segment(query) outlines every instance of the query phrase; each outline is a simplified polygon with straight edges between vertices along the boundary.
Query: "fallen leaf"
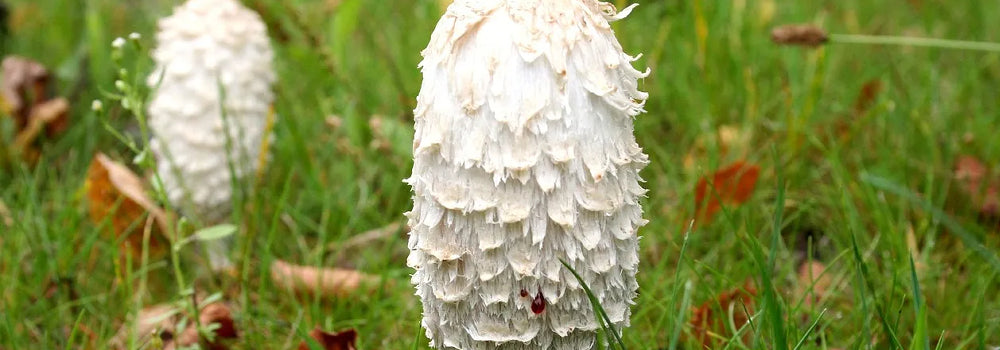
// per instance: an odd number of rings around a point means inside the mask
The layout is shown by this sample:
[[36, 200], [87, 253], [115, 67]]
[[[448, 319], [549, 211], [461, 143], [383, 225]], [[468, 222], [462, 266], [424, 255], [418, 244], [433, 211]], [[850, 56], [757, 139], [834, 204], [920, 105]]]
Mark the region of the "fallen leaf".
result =
[[706, 223], [725, 205], [735, 206], [746, 202], [753, 193], [759, 176], [759, 166], [740, 161], [718, 171], [709, 178], [702, 177], [695, 186], [695, 205], [698, 221]]
[[[164, 350], [171, 350], [200, 343], [204, 348], [210, 350], [227, 350], [224, 340], [238, 338], [230, 308], [225, 303], [217, 302], [203, 306], [198, 313], [199, 323], [203, 326], [216, 324], [213, 330], [213, 340], [201, 339], [193, 322], [189, 321], [187, 325], [181, 333], [177, 335], [177, 326], [182, 319], [191, 318], [174, 305], [170, 304], [161, 304], [148, 307], [141, 310], [136, 320], [135, 336], [139, 337], [139, 344], [149, 343], [155, 337], [162, 341]], [[111, 347], [117, 349], [124, 349], [128, 343], [128, 338], [132, 328], [128, 325], [124, 325], [110, 342]]]
[[125, 166], [112, 160], [102, 153], [97, 153], [91, 163], [84, 184], [89, 202], [89, 216], [94, 225], [100, 225], [107, 219], [110, 224], [106, 231], [107, 235], [117, 240], [122, 236], [127, 236], [122, 242], [122, 250], [130, 253], [137, 258], [141, 253], [145, 224], [150, 224], [144, 219], [148, 213], [155, 225], [151, 228], [150, 245], [150, 256], [158, 256], [165, 252], [166, 245], [162, 237], [169, 231], [170, 221], [168, 214], [147, 196], [143, 181]]
[[13, 150], [23, 153], [28, 152], [31, 145], [43, 131], [47, 132], [49, 136], [55, 135], [62, 132], [67, 127], [65, 119], [69, 111], [69, 104], [66, 99], [60, 97], [39, 104], [33, 107], [30, 112], [30, 116], [26, 119], [28, 123], [23, 129], [19, 131], [15, 138], [13, 146]]
[[[212, 341], [205, 340], [204, 344], [206, 345], [208, 350], [224, 350], [228, 348], [223, 344], [223, 339], [233, 339], [238, 337], [234, 322], [229, 307], [222, 303], [213, 303], [204, 307], [199, 313], [199, 320], [202, 326], [216, 324], [219, 326], [213, 330], [214, 338]], [[199, 339], [199, 335], [196, 327], [189, 326], [177, 337], [175, 342], [177, 346], [186, 346], [198, 343]]]
[[[350, 329], [335, 333], [326, 332], [317, 327], [311, 331], [310, 330], [309, 336], [313, 339], [325, 350], [356, 350], [355, 344], [357, 336], [357, 332], [353, 329]], [[307, 341], [302, 341], [298, 347], [299, 350], [309, 350], [310, 348]]]
[[845, 143], [853, 137], [852, 130], [862, 116], [866, 115], [877, 100], [878, 96], [882, 90], [882, 82], [878, 79], [872, 79], [863, 84], [855, 100], [853, 107], [853, 114], [837, 119], [833, 125], [833, 129], [838, 138], [841, 143]]
[[958, 158], [955, 164], [954, 177], [959, 184], [959, 188], [964, 194], [968, 196], [973, 206], [982, 218], [993, 221], [1000, 219], [1000, 179], [990, 177], [989, 171], [982, 161], [972, 156], [965, 155]]
[[696, 139], [693, 146], [684, 157], [683, 164], [684, 169], [689, 172], [697, 171], [698, 159], [704, 159], [708, 151], [708, 145], [714, 142], [720, 158], [729, 155], [733, 150], [737, 158], [743, 157], [749, 148], [750, 136], [735, 125], [722, 125], [713, 133], [703, 134]]
[[813, 25], [803, 24], [797, 24], [793, 25], [786, 25], [777, 27], [772, 30], [771, 36], [772, 42], [782, 45], [793, 45], [809, 47], [815, 47], [823, 44], [828, 41], [828, 36], [825, 31]]
[[271, 276], [273, 283], [279, 287], [296, 293], [315, 294], [326, 296], [340, 297], [345, 296], [355, 291], [363, 285], [374, 286], [378, 284], [379, 277], [366, 274], [355, 270], [334, 268], [320, 268], [294, 265], [280, 260], [275, 260], [271, 266]]
[[67, 122], [69, 107], [68, 99], [63, 98], [54, 98], [51, 94], [51, 75], [43, 65], [29, 59], [17, 56], [6, 56], [0, 66], [3, 75], [0, 79], [0, 110], [14, 118], [15, 129], [17, 134], [12, 148], [16, 155], [29, 160], [37, 159], [37, 152], [30, 147], [43, 131], [50, 137], [61, 134], [68, 126]]
[[826, 272], [827, 268], [825, 264], [815, 261], [806, 261], [798, 268], [797, 286], [796, 290], [797, 300], [804, 300], [804, 305], [808, 307], [816, 305], [827, 295], [829, 290], [832, 285], [832, 280], [830, 274]]
[[[717, 348], [716, 344], [718, 340], [731, 338], [730, 317], [737, 331], [749, 322], [748, 315], [754, 314], [754, 298], [757, 294], [756, 289], [749, 280], [743, 286], [722, 293], [712, 300], [708, 301], [693, 309], [689, 323], [692, 328], [692, 335], [707, 349]], [[752, 332], [744, 332], [743, 339], [747, 343], [752, 336]]]
[[874, 79], [865, 83], [862, 87], [855, 101], [854, 108], [855, 115], [862, 115], [868, 112], [868, 111], [874, 103], [882, 89], [882, 82], [878, 79]]
[[27, 125], [31, 107], [47, 100], [50, 78], [49, 72], [42, 64], [23, 57], [15, 56], [6, 56], [0, 64], [0, 71], [2, 71], [2, 79], [0, 79], [0, 95], [3, 99], [4, 112], [14, 117], [17, 128], [22, 129]]

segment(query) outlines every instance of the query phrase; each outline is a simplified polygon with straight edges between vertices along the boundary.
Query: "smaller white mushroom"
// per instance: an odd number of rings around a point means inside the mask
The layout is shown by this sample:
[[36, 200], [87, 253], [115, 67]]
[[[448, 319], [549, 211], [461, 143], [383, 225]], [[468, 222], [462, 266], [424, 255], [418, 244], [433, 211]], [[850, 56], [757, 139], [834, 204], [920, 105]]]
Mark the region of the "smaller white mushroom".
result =
[[[215, 223], [226, 218], [231, 210], [233, 179], [241, 180], [257, 171], [269, 111], [273, 95], [270, 87], [276, 78], [271, 66], [273, 54], [264, 24], [258, 15], [235, 0], [188, 0], [170, 16], [160, 20], [156, 48], [152, 55], [157, 66], [147, 81], [155, 91], [149, 106], [150, 126], [153, 134], [152, 149], [158, 160], [158, 172], [169, 200], [187, 216], [195, 218], [205, 224]], [[229, 263], [224, 245], [209, 248], [211, 262], [215, 269], [225, 268]]]

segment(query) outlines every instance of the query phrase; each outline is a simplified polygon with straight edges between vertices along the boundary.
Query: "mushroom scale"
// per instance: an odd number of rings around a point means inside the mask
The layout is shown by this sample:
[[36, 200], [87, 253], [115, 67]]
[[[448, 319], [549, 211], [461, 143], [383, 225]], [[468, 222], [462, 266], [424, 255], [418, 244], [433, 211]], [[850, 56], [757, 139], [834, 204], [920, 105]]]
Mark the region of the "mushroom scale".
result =
[[637, 291], [638, 228], [646, 223], [638, 199], [645, 194], [638, 172], [649, 162], [633, 135], [633, 118], [642, 113], [647, 94], [638, 90], [638, 80], [648, 75], [631, 67], [636, 58], [624, 53], [608, 23], [625, 16], [630, 8], [618, 14], [612, 5], [594, 0], [456, 0], [436, 26], [421, 62], [423, 81], [415, 110], [414, 167], [407, 181], [413, 189], [413, 209], [407, 213], [410, 228], [408, 265], [416, 270], [411, 278], [424, 307], [422, 324], [433, 346], [440, 349], [594, 349], [598, 325], [583, 287], [559, 260], [564, 260], [578, 272], [597, 297], [618, 330], [629, 325], [630, 308]]

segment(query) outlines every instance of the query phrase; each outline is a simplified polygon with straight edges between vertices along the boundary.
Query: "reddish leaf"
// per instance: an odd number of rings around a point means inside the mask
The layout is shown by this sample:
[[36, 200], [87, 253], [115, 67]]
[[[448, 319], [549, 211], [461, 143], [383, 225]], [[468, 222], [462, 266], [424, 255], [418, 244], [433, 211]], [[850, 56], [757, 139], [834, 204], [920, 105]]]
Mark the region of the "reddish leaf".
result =
[[6, 56], [0, 64], [0, 69], [3, 73], [0, 83], [0, 94], [5, 112], [13, 116], [18, 130], [22, 129], [29, 123], [28, 119], [32, 108], [48, 99], [48, 94], [50, 78], [50, 74], [42, 64], [23, 57], [13, 56]]
[[67, 119], [69, 108], [69, 101], [64, 98], [56, 98], [50, 93], [53, 89], [51, 83], [52, 79], [47, 69], [41, 64], [26, 58], [15, 56], [6, 56], [0, 66], [2, 73], [0, 80], [0, 108], [4, 113], [13, 117], [16, 131], [16, 138], [13, 146], [14, 154], [21, 156], [30, 161], [34, 161], [38, 155], [36, 150], [30, 147], [43, 131], [50, 137], [60, 134], [68, 127]]
[[[316, 341], [324, 350], [356, 350], [355, 343], [357, 337], [357, 333], [354, 329], [350, 329], [335, 333], [326, 332], [317, 327], [309, 333], [310, 337]], [[297, 349], [302, 350], [309, 350], [310, 348], [307, 341], [302, 341]]]
[[977, 158], [970, 156], [960, 156], [955, 164], [954, 177], [959, 183], [960, 190], [968, 196], [973, 205], [981, 216], [987, 219], [995, 219], [1000, 218], [1000, 179], [991, 178], [987, 167]]
[[229, 306], [221, 302], [216, 302], [204, 306], [199, 312], [199, 323], [204, 327], [215, 323], [219, 326], [213, 330], [214, 337], [212, 342], [201, 338], [192, 320], [181, 333], [177, 334], [177, 324], [183, 319], [191, 319], [191, 315], [186, 315], [178, 310], [175, 305], [161, 304], [148, 307], [141, 310], [136, 320], [137, 324], [135, 329], [129, 325], [124, 325], [110, 342], [111, 348], [116, 349], [125, 349], [130, 332], [135, 331], [134, 336], [140, 337], [140, 343], [148, 343], [152, 337], [158, 337], [162, 342], [164, 350], [171, 350], [188, 347], [200, 342], [203, 349], [214, 350], [225, 350], [229, 348], [223, 340], [237, 338], [238, 336]]
[[697, 183], [695, 191], [695, 205], [699, 221], [707, 222], [725, 205], [735, 206], [746, 202], [753, 193], [759, 176], [759, 166], [740, 161], [713, 174], [710, 179], [703, 177]]
[[[853, 110], [853, 114], [839, 118], [833, 123], [832, 127], [835, 134], [841, 143], [845, 143], [851, 139], [855, 130], [853, 126], [857, 125], [859, 118], [867, 113], [874, 104], [882, 89], [882, 82], [878, 79], [874, 79], [868, 81], [862, 86], [854, 103]], [[825, 126], [817, 131], [823, 133], [826, 126]]]
[[[210, 342], [206, 340], [203, 342], [208, 350], [225, 350], [229, 348], [223, 343], [223, 339], [233, 339], [238, 337], [229, 307], [222, 303], [213, 303], [204, 307], [199, 313], [199, 320], [201, 325], [205, 326], [213, 324], [218, 324], [218, 328], [214, 329], [214, 340]], [[175, 342], [178, 346], [189, 346], [198, 343], [200, 337], [197, 328], [192, 326], [185, 329], [177, 338]]]
[[[754, 313], [754, 298], [758, 293], [749, 280], [743, 287], [721, 293], [715, 299], [708, 301], [693, 309], [689, 323], [692, 327], [692, 335], [707, 349], [717, 348], [716, 340], [722, 338], [731, 338], [732, 336], [729, 325], [730, 311], [732, 315], [732, 322], [738, 330], [749, 322], [748, 315]], [[744, 342], [748, 342], [751, 332], [744, 332]]]
[[[123, 252], [128, 252], [139, 258], [142, 249], [144, 230], [147, 224], [155, 224], [150, 227], [152, 234], [150, 238], [150, 254], [156, 256], [165, 253], [165, 240], [161, 238], [161, 234], [165, 234], [170, 226], [168, 214], [147, 196], [143, 181], [127, 167], [112, 160], [102, 153], [97, 153], [88, 170], [85, 186], [88, 199], [90, 220], [96, 225], [101, 225], [107, 219], [110, 224], [106, 231], [107, 237], [118, 242], [120, 236], [126, 236], [126, 240], [121, 240]], [[153, 218], [153, 222], [146, 222], [146, 213]]]
[[882, 89], [882, 82], [878, 79], [874, 79], [867, 82], [863, 85], [854, 105], [854, 112], [858, 115], [865, 114], [871, 107], [873, 105]]

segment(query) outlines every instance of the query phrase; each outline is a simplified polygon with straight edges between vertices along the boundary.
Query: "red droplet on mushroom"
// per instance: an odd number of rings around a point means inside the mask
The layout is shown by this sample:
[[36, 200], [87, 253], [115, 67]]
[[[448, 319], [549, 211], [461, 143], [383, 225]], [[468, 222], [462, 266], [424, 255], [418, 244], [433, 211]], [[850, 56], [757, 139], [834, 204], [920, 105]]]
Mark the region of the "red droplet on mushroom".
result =
[[545, 309], [545, 301], [544, 297], [542, 293], [539, 288], [539, 290], [533, 301], [531, 305], [531, 309], [534, 314], [538, 314], [542, 313]]
[[528, 297], [529, 295], [529, 294], [525, 289], [521, 289], [520, 294], [521, 297]]

